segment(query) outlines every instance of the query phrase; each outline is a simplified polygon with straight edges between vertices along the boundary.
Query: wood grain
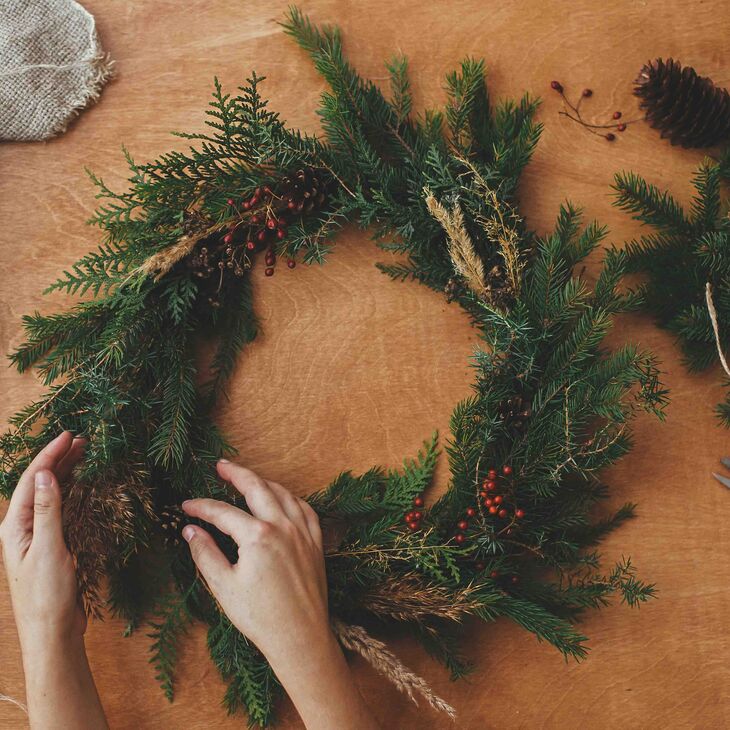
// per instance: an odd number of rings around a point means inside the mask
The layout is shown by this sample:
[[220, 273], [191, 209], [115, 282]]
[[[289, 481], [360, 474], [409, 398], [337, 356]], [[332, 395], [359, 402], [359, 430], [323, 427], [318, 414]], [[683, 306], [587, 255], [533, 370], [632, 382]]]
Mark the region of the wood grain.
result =
[[[682, 369], [672, 340], [641, 316], [622, 319], [614, 341], [629, 338], [655, 350], [662, 359], [674, 399], [665, 425], [644, 418], [637, 427], [637, 449], [607, 476], [617, 504], [626, 499], [639, 502], [639, 517], [605, 542], [607, 559], [630, 553], [644, 575], [658, 583], [660, 599], [635, 612], [616, 606], [590, 616], [584, 626], [594, 650], [583, 664], [565, 664], [554, 650], [505, 621], [474, 631], [468, 652], [478, 667], [471, 679], [455, 685], [410, 642], [394, 639], [396, 651], [458, 709], [461, 728], [721, 728], [729, 726], [730, 651], [727, 603], [730, 580], [729, 495], [708, 476], [721, 454], [730, 451], [728, 433], [715, 426], [710, 407], [723, 393], [719, 371], [691, 377]], [[465, 54], [487, 58], [492, 93], [502, 98], [528, 91], [546, 96], [541, 113], [546, 132], [521, 188], [522, 209], [536, 230], [547, 231], [562, 200], [569, 198], [611, 227], [616, 242], [633, 235], [637, 227], [610, 207], [609, 185], [614, 171], [631, 168], [689, 200], [689, 177], [701, 155], [671, 148], [640, 123], [609, 144], [559, 117], [560, 102], [548, 88], [557, 77], [573, 92], [589, 85], [595, 92], [586, 109], [602, 120], [618, 109], [635, 116], [629, 84], [648, 57], [672, 55], [730, 86], [727, 46], [730, 18], [724, 0], [617, 0], [609, 5], [587, 0], [457, 0], [442, 2], [308, 0], [303, 7], [317, 21], [341, 24], [349, 56], [364, 74], [383, 80], [383, 60], [399, 49], [410, 57], [417, 108], [443, 102], [442, 77]], [[326, 268], [282, 270], [271, 280], [255, 280], [264, 334], [242, 359], [220, 419], [248, 465], [304, 494], [323, 485], [342, 468], [364, 469], [373, 464], [394, 465], [413, 452], [435, 427], [445, 433], [451, 407], [469, 391], [468, 356], [477, 342], [464, 317], [438, 295], [417, 286], [391, 283], [372, 267], [382, 257], [364, 232], [347, 230]], [[94, 207], [93, 190], [81, 169], [86, 164], [113, 186], [124, 185], [122, 142], [141, 160], [180, 144], [167, 135], [169, 129], [200, 129], [213, 74], [230, 88], [253, 68], [268, 75], [266, 90], [276, 108], [294, 125], [316, 131], [315, 105], [322, 86], [304, 55], [276, 27], [288, 2], [88, 0], [83, 4], [96, 16], [103, 43], [116, 60], [118, 75], [95, 108], [82, 115], [65, 136], [48, 143], [6, 145], [0, 148], [0, 348], [5, 353], [21, 341], [20, 315], [35, 309], [48, 311], [68, 304], [62, 297], [40, 297], [41, 289], [59, 272], [96, 243], [96, 233], [82, 224]], [[91, 625], [86, 643], [112, 728], [244, 727], [242, 718], [227, 718], [219, 706], [223, 687], [207, 658], [202, 631], [194, 630], [184, 649], [177, 700], [169, 706], [155, 686], [143, 634], [124, 640], [119, 621]], [[408, 729], [452, 726], [426, 708], [415, 708], [356, 660], [357, 681], [386, 727]], [[21, 662], [5, 583], [0, 584], [0, 693], [23, 698]], [[0, 372], [2, 422], [41, 390], [31, 378]], [[0, 703], [0, 728], [26, 728], [25, 717], [15, 707]], [[302, 727], [286, 703], [281, 710], [281, 728]]]

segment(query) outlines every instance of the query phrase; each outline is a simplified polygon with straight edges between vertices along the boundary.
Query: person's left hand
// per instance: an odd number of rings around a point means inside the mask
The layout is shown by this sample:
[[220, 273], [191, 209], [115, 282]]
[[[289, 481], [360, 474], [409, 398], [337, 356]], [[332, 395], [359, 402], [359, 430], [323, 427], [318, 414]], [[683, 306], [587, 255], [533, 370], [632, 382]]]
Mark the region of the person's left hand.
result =
[[73, 560], [65, 543], [62, 530], [61, 495], [59, 482], [68, 477], [73, 467], [83, 455], [85, 441], [65, 431], [46, 446], [35, 458], [23, 474], [12, 496], [6, 516], [0, 525], [0, 542], [19, 636], [24, 652], [36, 648], [41, 651], [50, 645], [72, 645], [81, 641], [86, 628], [86, 618], [79, 604], [77, 583]]

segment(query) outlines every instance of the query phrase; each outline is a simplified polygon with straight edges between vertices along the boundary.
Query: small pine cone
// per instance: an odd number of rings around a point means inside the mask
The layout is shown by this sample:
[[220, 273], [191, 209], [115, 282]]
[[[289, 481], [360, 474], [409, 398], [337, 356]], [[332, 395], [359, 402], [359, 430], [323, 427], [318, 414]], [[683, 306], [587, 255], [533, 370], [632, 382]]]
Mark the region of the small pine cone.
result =
[[521, 433], [524, 429], [531, 414], [531, 406], [528, 400], [519, 395], [516, 395], [501, 402], [497, 408], [498, 413], [506, 428], [516, 433]]
[[169, 505], [161, 509], [158, 514], [159, 525], [162, 529], [164, 537], [165, 544], [169, 546], [176, 546], [182, 543], [182, 537], [181, 532], [183, 527], [189, 520], [178, 505]]
[[635, 82], [634, 94], [640, 99], [640, 107], [645, 111], [647, 120], [653, 128], [660, 130], [661, 136], [669, 138], [671, 144], [686, 147], [710, 147], [730, 138], [730, 95], [727, 90], [715, 86], [711, 79], [699, 76], [692, 67], [682, 67], [680, 63], [670, 58], [666, 62], [659, 58], [644, 66]]
[[292, 212], [301, 213], [308, 213], [323, 206], [326, 200], [326, 184], [319, 171], [313, 168], [307, 167], [295, 171], [282, 178], [278, 193], [286, 202]]

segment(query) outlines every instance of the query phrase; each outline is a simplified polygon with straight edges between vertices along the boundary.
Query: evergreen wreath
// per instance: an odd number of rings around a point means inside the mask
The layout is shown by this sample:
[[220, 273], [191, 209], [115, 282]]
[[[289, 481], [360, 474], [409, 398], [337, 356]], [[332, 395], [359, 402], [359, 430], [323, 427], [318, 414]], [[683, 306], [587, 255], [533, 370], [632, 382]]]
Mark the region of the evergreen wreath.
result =
[[[631, 241], [626, 245], [627, 271], [647, 275], [640, 294], [643, 306], [655, 316], [658, 324], [674, 333], [682, 349], [685, 363], [690, 370], [701, 371], [720, 360], [728, 377], [730, 373], [724, 353], [730, 344], [730, 222], [728, 201], [723, 194], [723, 183], [730, 183], [730, 148], [714, 160], [706, 158], [692, 179], [695, 192], [689, 210], [685, 210], [668, 192], [659, 189], [634, 173], [621, 173], [615, 176], [615, 204], [641, 222], [654, 228], [655, 232]], [[724, 426], [730, 426], [730, 395], [715, 409]]]
[[[435, 437], [400, 470], [372, 469], [361, 476], [346, 472], [308, 499], [335, 540], [326, 555], [332, 625], [344, 646], [363, 654], [410, 696], [417, 690], [439, 709], [451, 710], [370, 634], [395, 624], [411, 633], [458, 678], [469, 669], [456, 644], [462, 619], [508, 617], [570, 657], [585, 657], [585, 638], [573, 624], [586, 609], [602, 606], [613, 593], [632, 606], [653, 596], [653, 586], [638, 579], [628, 558], [605, 573], [593, 545], [634, 513], [631, 503], [598, 519], [593, 508], [609, 495], [599, 470], [621, 458], [631, 447], [631, 420], [641, 409], [660, 416], [666, 399], [653, 357], [629, 344], [609, 353], [601, 345], [615, 315], [638, 307], [638, 296], [616, 290], [626, 266], [626, 255], [612, 250], [592, 286], [573, 271], [606, 235], [596, 223], [581, 228], [579, 210], [563, 205], [552, 234], [540, 238], [526, 227], [516, 209], [517, 182], [540, 135], [531, 98], [491, 106], [482, 62], [469, 59], [446, 78], [446, 110], [413, 114], [405, 58], [390, 61], [391, 98], [347, 64], [337, 29], [318, 30], [294, 8], [283, 26], [309, 54], [331, 88], [321, 96], [322, 140], [288, 128], [260, 97], [261, 78], [253, 75], [236, 95], [225, 94], [216, 80], [207, 134], [182, 135], [198, 146], [140, 165], [128, 156], [130, 189], [117, 194], [95, 177], [102, 203], [91, 222], [104, 232], [104, 241], [48, 288], [88, 296], [65, 313], [24, 317], [27, 340], [11, 357], [20, 373], [34, 366], [49, 390], [19, 413], [1, 439], [2, 493], [7, 497], [34, 453], [61, 428], [89, 438], [86, 461], [77, 468], [64, 496], [65, 527], [88, 614], [99, 615], [105, 605], [128, 622], [128, 632], [152, 624], [152, 661], [164, 691], [171, 699], [178, 642], [192, 620], [207, 624], [209, 653], [228, 685], [224, 702], [230, 713], [244, 707], [252, 724], [269, 725], [279, 685], [263, 657], [231, 624], [209, 595], [179, 537], [180, 501], [205, 495], [246, 507], [215, 477], [215, 461], [234, 451], [214, 424], [214, 407], [242, 350], [256, 335], [251, 271], [263, 255], [270, 272], [277, 257], [322, 263], [332, 236], [346, 220], [371, 229], [382, 248], [405, 256], [380, 268], [395, 279], [414, 279], [444, 293], [468, 312], [485, 343], [475, 355], [473, 395], [455, 407], [447, 450], [451, 474], [447, 490], [429, 506], [423, 503], [437, 457]], [[200, 365], [201, 342], [216, 342], [210, 361]], [[233, 561], [236, 548], [225, 535], [214, 535]], [[102, 595], [102, 576], [109, 576], [108, 595]]]

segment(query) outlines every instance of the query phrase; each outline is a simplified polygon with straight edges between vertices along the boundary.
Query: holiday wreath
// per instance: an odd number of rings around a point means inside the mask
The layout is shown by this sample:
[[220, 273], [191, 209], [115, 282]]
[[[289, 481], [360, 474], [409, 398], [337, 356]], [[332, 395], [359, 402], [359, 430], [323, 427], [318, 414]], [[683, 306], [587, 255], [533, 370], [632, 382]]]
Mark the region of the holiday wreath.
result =
[[[428, 506], [423, 500], [437, 456], [435, 438], [400, 471], [373, 469], [359, 476], [343, 472], [328, 488], [308, 498], [335, 539], [326, 556], [332, 624], [345, 647], [363, 652], [407, 692], [422, 691], [434, 705], [449, 709], [414, 674], [394, 670], [398, 661], [369, 633], [394, 623], [409, 631], [457, 677], [468, 669], [455, 644], [461, 620], [470, 614], [489, 622], [504, 615], [576, 659], [585, 656], [585, 639], [573, 625], [582, 612], [617, 592], [631, 606], [652, 596], [653, 588], [637, 579], [628, 559], [604, 573], [592, 545], [633, 513], [630, 503], [605, 518], [594, 518], [594, 506], [609, 493], [598, 472], [628, 452], [632, 417], [641, 409], [660, 415], [665, 399], [653, 357], [628, 345], [609, 353], [600, 346], [615, 315], [637, 306], [637, 296], [616, 290], [625, 265], [623, 254], [610, 252], [593, 286], [572, 271], [606, 235], [595, 223], [581, 229], [579, 212], [566, 204], [551, 235], [540, 237], [528, 230], [515, 208], [518, 178], [540, 136], [532, 99], [491, 106], [480, 62], [468, 59], [446, 79], [448, 100], [444, 111], [413, 115], [405, 59], [390, 62], [391, 100], [345, 62], [337, 30], [318, 30], [294, 8], [283, 27], [305, 48], [329, 85], [320, 109], [325, 136], [322, 140], [288, 129], [260, 96], [260, 78], [253, 75], [234, 97], [215, 86], [207, 134], [183, 135], [198, 144], [187, 153], [173, 152], [141, 166], [131, 160], [130, 189], [118, 194], [96, 179], [103, 202], [92, 220], [106, 235], [99, 249], [83, 258], [49, 289], [92, 295], [64, 313], [24, 318], [27, 340], [11, 357], [20, 372], [35, 365], [49, 390], [17, 415], [1, 441], [2, 491], [7, 497], [30, 458], [60, 427], [89, 437], [87, 457], [65, 489], [66, 539], [75, 558], [86, 610], [98, 615], [104, 603], [127, 620], [130, 632], [147, 620], [153, 625], [153, 660], [165, 692], [171, 697], [177, 641], [191, 619], [207, 623], [210, 654], [229, 686], [224, 701], [230, 712], [244, 706], [253, 724], [268, 725], [279, 685], [265, 660], [218, 609], [177, 536], [182, 499], [206, 495], [241, 504], [215, 477], [214, 463], [232, 449], [213, 423], [214, 407], [241, 351], [256, 335], [251, 272], [263, 256], [270, 276], [278, 259], [323, 262], [328, 240], [346, 220], [373, 229], [382, 248], [405, 256], [381, 269], [396, 279], [415, 279], [445, 294], [467, 310], [486, 345], [475, 354], [473, 395], [455, 407], [447, 448], [451, 476], [445, 494]], [[201, 341], [215, 339], [211, 361], [200, 364]], [[233, 560], [236, 549], [225, 535], [215, 536]], [[102, 596], [102, 576], [108, 576], [108, 595]]]

